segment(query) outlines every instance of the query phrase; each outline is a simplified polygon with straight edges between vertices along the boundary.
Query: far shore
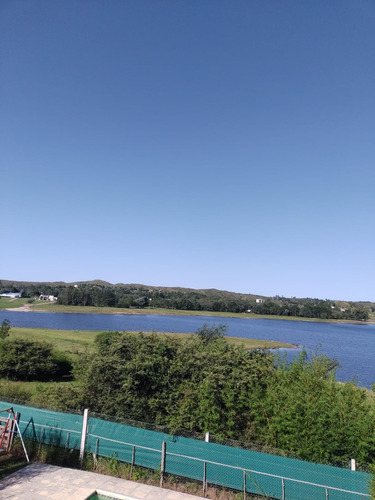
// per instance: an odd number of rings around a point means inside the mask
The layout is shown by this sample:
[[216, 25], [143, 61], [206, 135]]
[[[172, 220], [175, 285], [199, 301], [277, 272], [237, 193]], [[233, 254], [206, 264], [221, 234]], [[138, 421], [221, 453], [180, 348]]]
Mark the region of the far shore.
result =
[[367, 325], [375, 324], [374, 320], [363, 321], [309, 318], [289, 316], [263, 315], [248, 313], [240, 313], [182, 310], [154, 308], [139, 309], [133, 308], [126, 309], [120, 308], [85, 306], [71, 306], [59, 305], [55, 303], [48, 303], [44, 301], [37, 301], [31, 304], [26, 303], [19, 307], [7, 308], [2, 310], [21, 312], [52, 312], [85, 314], [105, 314], [138, 315], [162, 315], [195, 316], [208, 316], [224, 318], [228, 317], [232, 318], [253, 319], [266, 319], [271, 320], [294, 321], [323, 323], [344, 324]]

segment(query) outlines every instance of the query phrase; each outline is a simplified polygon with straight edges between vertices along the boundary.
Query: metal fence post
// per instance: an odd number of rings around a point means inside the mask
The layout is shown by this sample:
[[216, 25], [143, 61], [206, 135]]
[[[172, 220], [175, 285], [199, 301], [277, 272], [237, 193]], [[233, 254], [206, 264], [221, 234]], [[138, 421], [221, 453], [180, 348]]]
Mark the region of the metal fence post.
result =
[[243, 484], [244, 486], [243, 491], [244, 495], [243, 496], [244, 500], [246, 500], [246, 472], [244, 469], [243, 474]]
[[283, 477], [282, 480], [282, 500], [285, 500], [285, 482]]
[[135, 462], [135, 447], [133, 444], [132, 449], [132, 458], [130, 472], [130, 479], [132, 479], [133, 469]]
[[90, 410], [86, 409], [84, 411], [81, 438], [80, 453], [79, 458], [81, 462], [83, 461], [85, 449], [86, 441], [88, 426], [88, 417], [89, 411]]
[[326, 500], [329, 500], [329, 492], [327, 486], [325, 489], [326, 496]]
[[161, 470], [160, 483], [160, 487], [163, 487], [164, 476], [165, 470], [166, 450], [166, 442], [164, 441], [162, 442], [161, 461]]
[[70, 433], [71, 432], [67, 432], [67, 435], [65, 445], [65, 450], [67, 449], [69, 445]]
[[43, 426], [41, 429], [39, 444], [38, 450], [38, 454], [40, 454], [41, 448], [44, 441], [45, 428]]
[[206, 474], [207, 470], [207, 465], [205, 461], [203, 463], [203, 493], [204, 497], [206, 497], [207, 489], [207, 476]]
[[93, 456], [94, 463], [95, 469], [97, 466], [97, 459], [99, 444], [99, 439], [97, 439], [95, 449]]

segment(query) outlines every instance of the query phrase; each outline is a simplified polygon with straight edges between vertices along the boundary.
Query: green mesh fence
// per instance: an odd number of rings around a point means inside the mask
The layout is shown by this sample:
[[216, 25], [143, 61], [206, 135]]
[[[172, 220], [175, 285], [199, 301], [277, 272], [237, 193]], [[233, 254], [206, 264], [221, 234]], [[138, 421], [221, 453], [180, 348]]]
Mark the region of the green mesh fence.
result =
[[83, 419], [82, 415], [63, 413], [42, 409], [0, 401], [0, 409], [4, 408], [13, 407], [15, 412], [20, 413], [20, 429], [24, 438], [32, 439], [39, 442], [64, 447], [71, 449], [79, 449], [80, 445]]
[[[215, 485], [245, 492], [258, 494], [281, 500], [358, 500], [370, 498], [368, 490], [370, 475], [366, 473], [324, 465], [211, 443], [149, 430], [91, 417], [89, 418], [86, 445], [86, 451], [105, 457], [115, 457], [120, 461], [160, 471], [163, 463], [165, 473], [200, 481], [205, 485]], [[79, 449], [83, 419], [82, 415], [68, 414], [0, 402], [1, 407], [11, 406], [21, 414], [20, 428], [24, 436], [40, 441]], [[164, 461], [162, 451], [164, 441], [165, 450]]]

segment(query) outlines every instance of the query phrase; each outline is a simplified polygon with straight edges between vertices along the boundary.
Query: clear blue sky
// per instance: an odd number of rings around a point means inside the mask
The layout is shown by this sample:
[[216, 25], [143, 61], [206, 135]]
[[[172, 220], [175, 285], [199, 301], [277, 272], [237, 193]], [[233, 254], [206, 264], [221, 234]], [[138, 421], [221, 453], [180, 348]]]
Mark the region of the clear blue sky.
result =
[[0, 118], [1, 216], [0, 279], [36, 281], [71, 281], [101, 279], [113, 282], [220, 289], [257, 294], [375, 301], [375, 28], [375, 4], [373, 0], [235, 0], [2, 0], [0, 4]]

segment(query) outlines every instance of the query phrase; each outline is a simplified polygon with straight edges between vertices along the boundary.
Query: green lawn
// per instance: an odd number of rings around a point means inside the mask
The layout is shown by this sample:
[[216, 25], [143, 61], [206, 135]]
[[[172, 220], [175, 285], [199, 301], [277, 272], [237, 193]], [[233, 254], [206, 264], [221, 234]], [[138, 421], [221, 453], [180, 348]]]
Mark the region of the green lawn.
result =
[[33, 328], [28, 328], [12, 327], [10, 331], [10, 338], [25, 338], [40, 341], [46, 341], [54, 345], [58, 349], [72, 353], [78, 353], [83, 351], [87, 348], [93, 347], [93, 343], [96, 336], [99, 332], [89, 331], [80, 331], [62, 330]]
[[20, 298], [14, 299], [6, 297], [0, 297], [0, 309], [5, 309], [16, 308], [24, 306], [30, 299], [26, 298]]

